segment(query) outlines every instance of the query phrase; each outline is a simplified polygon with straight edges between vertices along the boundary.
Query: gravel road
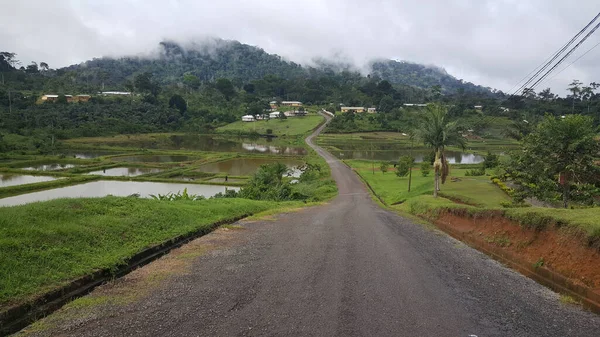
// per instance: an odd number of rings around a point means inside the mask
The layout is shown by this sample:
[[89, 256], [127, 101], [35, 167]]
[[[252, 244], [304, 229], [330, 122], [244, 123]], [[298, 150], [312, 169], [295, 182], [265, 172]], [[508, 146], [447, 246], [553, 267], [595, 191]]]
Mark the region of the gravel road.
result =
[[[600, 316], [585, 311], [576, 306], [561, 303], [557, 294], [509, 269], [444, 234], [383, 209], [373, 202], [363, 184], [351, 170], [328, 153], [313, 145], [312, 139], [320, 130], [306, 139], [328, 162], [339, 188], [339, 196], [327, 204], [277, 216], [274, 220], [240, 221], [240, 230], [216, 231], [191, 243], [188, 252], [205, 244], [213, 247], [188, 261], [184, 272], [175, 272], [157, 280], [151, 291], [128, 302], [108, 301], [89, 307], [84, 315], [75, 315], [73, 309], [59, 311], [42, 322], [32, 335], [102, 336], [480, 336], [600, 336]], [[139, 284], [126, 279], [98, 290], [102, 294], [124, 295], [136, 292]], [[163, 258], [133, 273], [147, 273], [160, 268]]]

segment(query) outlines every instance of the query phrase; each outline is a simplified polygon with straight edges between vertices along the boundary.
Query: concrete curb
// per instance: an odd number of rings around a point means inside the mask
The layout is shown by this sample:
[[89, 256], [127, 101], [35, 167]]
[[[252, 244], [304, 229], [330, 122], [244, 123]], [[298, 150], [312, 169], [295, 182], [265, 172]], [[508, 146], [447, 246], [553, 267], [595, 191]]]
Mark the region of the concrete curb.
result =
[[0, 336], [5, 336], [17, 332], [37, 320], [46, 316], [59, 309], [64, 305], [72, 300], [90, 293], [96, 287], [106, 282], [123, 276], [134, 270], [155, 260], [168, 253], [172, 250], [208, 233], [220, 226], [238, 221], [251, 215], [246, 214], [241, 216], [217, 222], [206, 228], [199, 229], [193, 232], [179, 236], [144, 250], [136, 254], [129, 259], [127, 264], [120, 267], [114, 272], [107, 268], [79, 278], [60, 288], [49, 292], [29, 302], [13, 306], [0, 312]]

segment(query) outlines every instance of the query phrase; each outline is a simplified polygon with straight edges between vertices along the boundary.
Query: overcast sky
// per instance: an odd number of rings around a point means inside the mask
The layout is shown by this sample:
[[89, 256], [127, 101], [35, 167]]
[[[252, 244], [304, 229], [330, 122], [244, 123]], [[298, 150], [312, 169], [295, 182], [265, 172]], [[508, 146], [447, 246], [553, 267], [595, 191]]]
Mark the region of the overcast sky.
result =
[[[392, 1], [374, 0], [128, 0], [14, 0], [0, 0], [0, 51], [16, 52], [23, 63], [44, 61], [54, 68], [81, 62], [94, 57], [133, 55], [151, 52], [162, 39], [183, 41], [211, 36], [235, 40], [260, 47], [271, 53], [276, 53], [296, 62], [306, 63], [315, 57], [339, 57], [351, 60], [359, 66], [374, 58], [391, 58], [441, 66], [454, 76], [479, 84], [507, 91], [567, 41], [600, 11], [600, 0], [401, 0]], [[537, 89], [549, 86], [560, 92], [575, 78], [587, 83], [600, 80], [600, 45], [573, 65]], [[600, 42], [600, 30], [584, 43], [560, 69]]]

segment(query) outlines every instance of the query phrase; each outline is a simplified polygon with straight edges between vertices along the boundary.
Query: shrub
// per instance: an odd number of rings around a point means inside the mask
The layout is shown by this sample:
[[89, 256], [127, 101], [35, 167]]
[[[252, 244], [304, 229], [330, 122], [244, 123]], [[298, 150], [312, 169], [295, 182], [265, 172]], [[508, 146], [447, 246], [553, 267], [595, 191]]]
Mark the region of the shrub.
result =
[[388, 170], [389, 166], [389, 163], [387, 162], [382, 162], [380, 166], [380, 169], [384, 175]]
[[431, 170], [431, 165], [429, 162], [425, 161], [423, 161], [420, 166], [421, 173], [423, 177], [427, 177], [429, 174]]
[[483, 167], [480, 168], [471, 170], [468, 170], [465, 172], [465, 176], [481, 176], [485, 175], [485, 168]]
[[266, 129], [266, 134], [270, 135], [273, 134], [273, 130], [271, 129]]
[[499, 164], [499, 156], [495, 154], [492, 154], [489, 150], [487, 154], [484, 158], [483, 167], [484, 168], [494, 168], [498, 166]]
[[396, 166], [396, 174], [398, 177], [402, 177], [406, 176], [409, 172], [414, 162], [414, 158], [409, 156], [402, 156], [398, 162]]

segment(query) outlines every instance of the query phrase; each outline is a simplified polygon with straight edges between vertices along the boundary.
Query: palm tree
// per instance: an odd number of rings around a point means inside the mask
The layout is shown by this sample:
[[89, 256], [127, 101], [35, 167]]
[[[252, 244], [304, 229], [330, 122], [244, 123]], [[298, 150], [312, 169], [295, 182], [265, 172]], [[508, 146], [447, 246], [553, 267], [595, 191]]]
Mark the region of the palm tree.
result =
[[429, 104], [426, 112], [423, 116], [420, 126], [416, 131], [417, 137], [423, 141], [425, 146], [432, 148], [435, 152], [434, 173], [434, 190], [433, 194], [436, 198], [440, 187], [440, 175], [442, 179], [443, 184], [449, 172], [449, 166], [444, 154], [444, 151], [447, 146], [453, 145], [458, 146], [464, 149], [466, 144], [466, 139], [460, 134], [455, 121], [449, 123], [448, 119], [447, 108], [439, 104]]

